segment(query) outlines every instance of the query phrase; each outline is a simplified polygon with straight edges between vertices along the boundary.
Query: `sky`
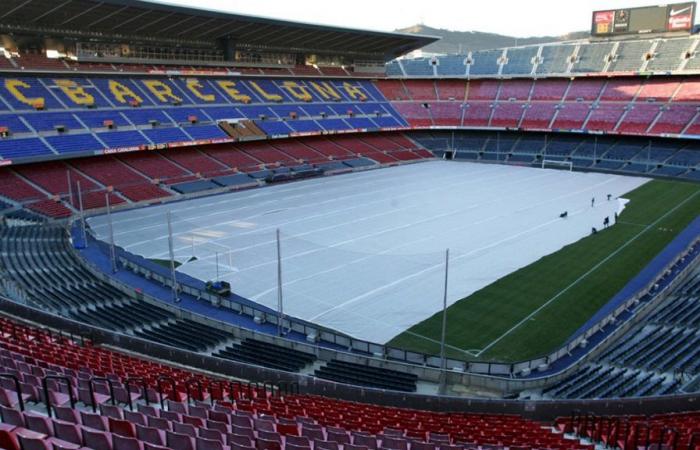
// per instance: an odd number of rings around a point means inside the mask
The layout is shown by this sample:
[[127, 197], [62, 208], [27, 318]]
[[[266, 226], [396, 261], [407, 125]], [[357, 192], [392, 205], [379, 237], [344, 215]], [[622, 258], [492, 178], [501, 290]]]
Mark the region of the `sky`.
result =
[[191, 0], [167, 0], [166, 3], [289, 20], [383, 31], [391, 31], [417, 24], [423, 24], [436, 28], [444, 28], [456, 31], [482, 31], [521, 37], [549, 35], [561, 35], [574, 31], [590, 30], [591, 13], [595, 10], [623, 8], [661, 4], [652, 0], [352, 0], [208, 0], [204, 2]]

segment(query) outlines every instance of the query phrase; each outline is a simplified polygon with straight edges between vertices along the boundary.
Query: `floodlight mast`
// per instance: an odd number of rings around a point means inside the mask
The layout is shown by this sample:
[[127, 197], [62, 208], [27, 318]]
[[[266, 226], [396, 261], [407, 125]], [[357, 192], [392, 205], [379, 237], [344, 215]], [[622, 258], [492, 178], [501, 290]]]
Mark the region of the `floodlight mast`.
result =
[[284, 316], [283, 309], [282, 277], [281, 255], [280, 232], [279, 227], [276, 231], [276, 238], [277, 260], [277, 279], [278, 285], [277, 289], [278, 299], [278, 335], [281, 336], [283, 335], [283, 320]]
[[85, 219], [83, 204], [81, 187], [80, 180], [77, 180], [78, 199], [81, 227], [81, 232], [84, 246], [87, 247], [87, 239]]
[[110, 242], [110, 255], [111, 269], [113, 273], [117, 273], [116, 254], [113, 227], [111, 212], [111, 206], [109, 196], [109, 192], [105, 193], [105, 198], [107, 211], [108, 227]]
[[177, 303], [180, 301], [177, 290], [177, 280], [175, 266], [175, 261], [173, 245], [173, 237], [171, 219], [171, 213], [169, 210], [166, 214], [168, 231], [168, 241], [169, 249], [170, 269], [171, 273], [172, 293], [172, 298], [175, 303]]
[[441, 394], [444, 393], [446, 382], [446, 372], [447, 366], [445, 345], [447, 321], [447, 297], [448, 283], [449, 261], [449, 247], [445, 252], [445, 265], [444, 284], [443, 299], [442, 322], [441, 339], [440, 348], [441, 368], [440, 383], [439, 390]]

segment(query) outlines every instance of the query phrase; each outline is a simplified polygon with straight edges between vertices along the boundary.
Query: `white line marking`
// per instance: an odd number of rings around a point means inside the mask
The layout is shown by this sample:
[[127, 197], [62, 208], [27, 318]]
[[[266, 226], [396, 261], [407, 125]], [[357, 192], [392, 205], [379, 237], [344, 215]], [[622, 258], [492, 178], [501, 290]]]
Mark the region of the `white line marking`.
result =
[[696, 191], [680, 203], [650, 224], [605, 258], [562, 290], [523, 319], [485, 347], [476, 355], [478, 357], [499, 342], [508, 335], [533, 317], [543, 309], [556, 300], [562, 295], [600, 267], [645, 233], [670, 214], [675, 211], [694, 197], [700, 193], [700, 191]]

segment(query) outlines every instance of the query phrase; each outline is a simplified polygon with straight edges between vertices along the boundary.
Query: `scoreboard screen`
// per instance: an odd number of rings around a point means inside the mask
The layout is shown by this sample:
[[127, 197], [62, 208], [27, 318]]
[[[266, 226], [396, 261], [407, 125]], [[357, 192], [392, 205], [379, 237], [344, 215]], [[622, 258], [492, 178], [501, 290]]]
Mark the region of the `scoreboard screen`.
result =
[[594, 36], [609, 36], [613, 35], [676, 32], [690, 32], [694, 25], [696, 2], [686, 2], [673, 4], [655, 6], [610, 10], [593, 11], [591, 33]]

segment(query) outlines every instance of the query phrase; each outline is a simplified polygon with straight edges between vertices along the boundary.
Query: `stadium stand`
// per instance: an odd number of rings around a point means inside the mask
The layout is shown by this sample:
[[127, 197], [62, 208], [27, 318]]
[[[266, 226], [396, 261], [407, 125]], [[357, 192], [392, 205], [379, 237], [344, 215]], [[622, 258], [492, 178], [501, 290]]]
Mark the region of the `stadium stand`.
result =
[[698, 333], [700, 324], [700, 305], [697, 298], [700, 293], [700, 272], [696, 274], [681, 285], [671, 297], [650, 314], [648, 318], [629, 331], [613, 345], [574, 374], [557, 384], [545, 390], [544, 395], [565, 398], [597, 398], [632, 397], [667, 394], [676, 392], [700, 371], [698, 360], [700, 350]]
[[577, 54], [571, 69], [571, 72], [576, 73], [588, 73], [603, 72], [607, 65], [607, 60], [610, 55], [613, 48], [614, 44], [607, 42], [603, 43], [593, 43], [586, 45], [581, 45], [578, 50]]
[[[330, 161], [353, 160], [359, 156], [368, 157], [380, 164], [390, 164], [433, 157], [400, 134], [388, 133], [386, 138], [377, 138], [367, 134], [361, 139], [356, 137], [336, 139], [332, 142], [322, 138], [301, 138], [297, 140], [280, 140], [269, 143], [255, 142], [211, 145], [193, 148], [179, 148], [174, 150], [126, 153], [115, 156], [94, 157], [0, 168], [0, 197], [19, 202], [51, 217], [67, 217], [79, 209], [80, 193], [84, 209], [104, 208], [107, 193], [112, 206], [145, 201], [155, 201], [183, 193], [185, 188], [190, 193], [223, 187], [235, 188], [240, 185], [251, 185], [251, 179], [238, 177], [235, 182], [225, 177], [220, 184], [215, 178], [256, 172], [262, 169], [284, 167], [293, 168], [302, 164], [312, 164], [319, 168]], [[376, 143], [375, 147], [366, 145], [362, 139]], [[335, 169], [350, 169], [347, 164]], [[191, 189], [183, 184], [194, 182]], [[214, 179], [213, 184], [206, 179]]]
[[[686, 77], [649, 79], [644, 81], [634, 78], [589, 79], [501, 80], [471, 80], [466, 82], [466, 100], [460, 102], [463, 87], [455, 80], [436, 80], [433, 85], [429, 82], [390, 80], [377, 84], [386, 97], [394, 99], [390, 104], [414, 127], [438, 125], [444, 126], [501, 127], [528, 129], [577, 130], [619, 133], [644, 136], [677, 134], [690, 136], [699, 133], [694, 103], [698, 103], [695, 79]], [[518, 108], [525, 109], [525, 114], [521, 119]], [[412, 100], [413, 95], [420, 99]]]
[[214, 356], [232, 360], [245, 362], [286, 371], [297, 372], [309, 364], [312, 364], [316, 359], [314, 355], [299, 350], [289, 349], [272, 344], [250, 339], [245, 339], [239, 344], [227, 347], [214, 353]]
[[620, 448], [639, 447], [643, 446], [657, 448], [673, 446], [682, 449], [690, 449], [697, 448], [698, 437], [695, 431], [700, 418], [696, 412], [680, 412], [668, 414], [656, 414], [644, 416], [589, 416], [585, 418], [583, 414], [573, 413], [567, 417], [560, 417], [555, 420], [555, 426], [562, 431], [598, 444], [616, 446]]
[[[23, 379], [23, 402], [21, 407], [9, 383], [3, 390], [8, 402], [0, 408], [3, 421], [0, 437], [3, 448], [10, 450], [51, 446], [63, 448], [218, 448], [247, 448], [272, 449], [300, 447], [337, 448], [341, 445], [362, 448], [406, 448], [410, 445], [425, 448], [479, 445], [495, 442], [512, 447], [538, 445], [554, 448], [590, 450], [594, 447], [564, 436], [559, 430], [515, 415], [433, 412], [378, 406], [314, 396], [288, 394], [282, 397], [246, 384], [222, 382], [215, 378], [105, 349], [86, 341], [84, 345], [46, 330], [33, 329], [2, 317], [0, 324], [8, 333], [3, 335], [3, 366]], [[51, 398], [51, 412], [48, 416], [35, 412], [46, 403], [39, 388], [44, 376], [58, 373], [67, 383], [47, 383]], [[127, 391], [126, 378], [134, 375], [142, 378], [147, 391]], [[110, 385], [117, 403], [111, 404]], [[158, 380], [168, 380], [164, 390]], [[566, 418], [556, 422], [566, 428]], [[205, 401], [209, 396], [214, 404]], [[190, 386], [197, 386], [193, 393]]]
[[488, 77], [542, 75], [599, 74], [633, 74], [645, 71], [661, 73], [692, 73], [700, 68], [700, 60], [696, 55], [697, 35], [686, 37], [664, 37], [615, 41], [594, 41], [585, 40], [563, 43], [551, 43], [502, 49], [473, 51], [466, 59], [467, 65], [466, 72], [461, 68], [465, 56], [455, 55], [436, 56], [434, 60], [436, 71], [433, 75], [428, 59], [423, 58], [414, 60], [406, 59], [387, 63], [387, 75], [391, 77], [426, 77], [437, 76]]
[[412, 392], [416, 390], [416, 375], [379, 368], [371, 367], [337, 360], [333, 360], [316, 371], [315, 375], [320, 378], [357, 385], [401, 391]]
[[506, 56], [506, 62], [503, 66], [502, 70], [502, 74], [507, 75], [528, 75], [532, 72], [533, 66], [533, 62], [539, 49], [533, 46], [533, 47], [512, 48], [508, 49]]
[[536, 68], [536, 74], [567, 73], [568, 69], [572, 55], [573, 55], [576, 47], [572, 45], [551, 44], [553, 45], [548, 45], [542, 46], [541, 56]]
[[693, 42], [686, 39], [665, 39], [658, 42], [654, 50], [652, 57], [647, 66], [647, 70], [656, 71], [671, 71], [677, 69], [684, 60], [686, 55], [690, 50]]
[[[0, 158], [16, 161], [58, 154], [75, 153], [89, 154], [100, 150], [188, 142], [214, 142], [230, 138], [213, 122], [249, 118], [271, 135], [287, 135], [296, 132], [323, 131], [326, 120], [344, 119], [346, 128], [380, 128], [374, 119], [393, 127], [405, 124], [402, 117], [393, 110], [375, 87], [368, 80], [318, 80], [314, 81], [261, 79], [256, 81], [239, 79], [217, 79], [104, 78], [54, 79], [46, 77], [6, 76], [0, 82], [0, 96], [16, 111], [0, 111], [0, 124], [9, 135], [0, 141]], [[324, 107], [311, 121], [301, 105]], [[419, 88], [415, 99], [423, 98]], [[435, 98], [434, 87], [430, 98]], [[43, 111], [30, 111], [39, 108]]]
[[[328, 28], [329, 42], [371, 59], [352, 66], [347, 56], [329, 55], [275, 54], [276, 65], [259, 54], [248, 54], [250, 67], [183, 60], [170, 62], [140, 57], [129, 63], [100, 58], [52, 57], [43, 49], [0, 54], [0, 269], [0, 289], [32, 307], [96, 327], [94, 336], [139, 341], [145, 350], [168, 348], [158, 356], [186, 355], [193, 364], [215, 360], [214, 367], [263, 368], [313, 375], [326, 394], [375, 402], [372, 389], [398, 391], [406, 403], [420, 386], [416, 375], [389, 369], [392, 357], [335, 341], [333, 357], [306, 343], [293, 348], [234, 334], [233, 328], [125, 288], [79, 259], [62, 222], [32, 225], [47, 216], [58, 220], [77, 215], [79, 209], [123, 208], [306, 177], [419, 161], [437, 156], [479, 162], [539, 166], [546, 159], [572, 163], [574, 169], [700, 180], [700, 149], [692, 139], [700, 135], [697, 37], [647, 37], [615, 41], [580, 41], [475, 51], [468, 54], [396, 59], [386, 65], [386, 75], [373, 69], [390, 59], [436, 39], [384, 34], [347, 38], [357, 31]], [[646, 425], [646, 448], [667, 449], [694, 450], [695, 415], [602, 418], [581, 424], [581, 416], [558, 420], [554, 430], [518, 416], [422, 412], [277, 392], [222, 380], [100, 347], [90, 339], [69, 338], [0, 316], [0, 365], [21, 383], [16, 390], [11, 377], [0, 377], [0, 447], [12, 450], [84, 449], [111, 450], [310, 450], [389, 450], [532, 449], [591, 450], [601, 445], [635, 448]], [[544, 398], [613, 398], [684, 393], [688, 386], [697, 390], [699, 325], [698, 273], [649, 317], [567, 379], [545, 389]], [[157, 10], [125, 17], [116, 9], [113, 31], [131, 23], [170, 41], [165, 28], [139, 22]], [[198, 16], [185, 8], [171, 14], [198, 29], [222, 18]], [[292, 48], [312, 48], [299, 35], [315, 36], [307, 27], [304, 33], [266, 33], [289, 37]], [[241, 310], [242, 319], [264, 327], [264, 317]], [[143, 388], [130, 389], [126, 378], [142, 377]], [[26, 2], [4, 11], [5, 17], [24, 10]], [[162, 376], [171, 380], [172, 392], [162, 393]], [[61, 14], [71, 15], [76, 5], [60, 5]], [[343, 360], [362, 353], [365, 365]], [[302, 375], [274, 372], [273, 380]], [[96, 10], [113, 7], [112, 2], [95, 2]], [[362, 51], [345, 45], [369, 41]], [[439, 127], [472, 127], [480, 130], [443, 130]], [[92, 7], [76, 14], [90, 18]], [[144, 8], [138, 1], [124, 10]], [[256, 42], [251, 48], [264, 48], [268, 42]], [[62, 385], [49, 377], [66, 376]], [[503, 411], [517, 402], [502, 402]], [[284, 27], [272, 20], [265, 27]]]
[[420, 58], [418, 59], [406, 59], [402, 61], [402, 65], [407, 75], [414, 76], [434, 76], [434, 66], [429, 58]]
[[466, 55], [453, 55], [451, 56], [446, 56], [439, 59], [436, 67], [438, 76], [465, 76], [467, 68], [465, 62], [467, 58]]
[[439, 157], [446, 151], [456, 151], [455, 158], [485, 161], [497, 160], [502, 162], [539, 165], [544, 158], [571, 161], [574, 168], [590, 169], [595, 164], [595, 170], [620, 170], [625, 172], [684, 178], [694, 178], [700, 168], [700, 157], [694, 152], [697, 147], [693, 141], [671, 140], [659, 138], [628, 138], [617, 136], [574, 136], [531, 133], [520, 135], [516, 132], [459, 131], [454, 133], [432, 131], [428, 132], [415, 132], [409, 136]]
[[651, 41], [620, 41], [613, 51], [612, 59], [608, 68], [608, 72], [624, 72], [637, 70], [642, 67], [643, 62], [648, 55], [650, 55], [651, 45]]
[[498, 73], [501, 65], [502, 50], [487, 50], [472, 53], [468, 59], [469, 65], [469, 70], [468, 72], [470, 76], [483, 75], [493, 75]]

